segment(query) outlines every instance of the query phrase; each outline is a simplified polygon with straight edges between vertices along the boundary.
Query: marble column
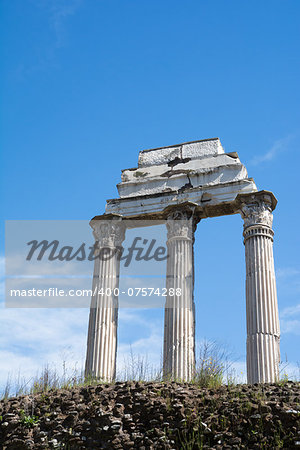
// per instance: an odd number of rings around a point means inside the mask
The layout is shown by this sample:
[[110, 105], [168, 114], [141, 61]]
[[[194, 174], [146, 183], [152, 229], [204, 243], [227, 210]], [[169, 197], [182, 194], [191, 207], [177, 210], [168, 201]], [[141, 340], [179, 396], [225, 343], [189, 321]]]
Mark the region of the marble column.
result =
[[240, 211], [244, 222], [244, 229], [243, 233], [245, 247], [246, 269], [246, 304], [247, 326], [247, 374], [248, 384], [274, 382], [278, 379], [279, 373], [280, 351], [280, 333], [273, 253], [273, 239], [274, 233], [272, 229], [273, 216], [272, 211], [275, 207], [277, 202], [273, 194], [264, 191], [253, 194], [240, 195], [241, 207]]
[[93, 284], [93, 293], [91, 303], [88, 332], [87, 349], [85, 372], [86, 376], [96, 377], [104, 381], [110, 382], [115, 378], [116, 370], [117, 335], [118, 313], [118, 295], [120, 262], [120, 258], [122, 250], [122, 243], [125, 237], [125, 228], [121, 218], [113, 217], [114, 218], [103, 220], [92, 220], [91, 224], [96, 243], [95, 248], [95, 252]]
[[195, 366], [195, 325], [194, 302], [193, 294], [194, 288], [194, 256], [193, 252], [194, 234], [196, 226], [196, 221], [192, 210], [179, 208], [169, 214], [167, 220], [167, 227], [168, 235], [167, 246], [168, 250], [167, 269], [167, 278], [166, 282], [167, 294], [165, 309], [164, 332], [163, 373], [165, 379], [188, 381], [193, 377]]

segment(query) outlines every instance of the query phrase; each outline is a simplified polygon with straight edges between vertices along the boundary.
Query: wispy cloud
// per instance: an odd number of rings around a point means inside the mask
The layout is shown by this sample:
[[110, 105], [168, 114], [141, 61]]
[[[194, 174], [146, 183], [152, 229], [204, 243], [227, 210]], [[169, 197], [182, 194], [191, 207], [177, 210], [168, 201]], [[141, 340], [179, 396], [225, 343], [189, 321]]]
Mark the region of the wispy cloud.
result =
[[[300, 305], [298, 302], [299, 297], [298, 295], [300, 284], [299, 278], [300, 270], [298, 267], [281, 267], [276, 270], [276, 276], [280, 303], [278, 305], [283, 307], [279, 310], [281, 334], [288, 334], [300, 335], [300, 320], [296, 317], [300, 315]], [[289, 305], [282, 305], [281, 301], [287, 303], [288, 301]]]
[[[298, 295], [300, 284], [299, 278], [300, 273], [300, 269], [297, 267], [286, 267], [284, 268], [280, 268], [276, 270], [276, 274], [280, 297], [289, 301], [290, 305], [286, 306], [280, 310], [280, 325], [282, 334], [288, 334], [300, 335], [300, 322], [299, 318], [300, 312], [300, 303], [298, 303], [299, 296]], [[290, 304], [293, 302], [295, 304]]]
[[281, 332], [284, 333], [291, 333], [296, 335], [300, 335], [300, 320], [281, 320], [280, 325], [281, 323]]
[[29, 61], [28, 55], [25, 60], [21, 60], [16, 67], [12, 70], [12, 74], [17, 80], [21, 80], [38, 72], [49, 71], [49, 69], [55, 69], [60, 66], [56, 57], [58, 49], [65, 46], [67, 42], [67, 25], [68, 19], [76, 13], [82, 2], [82, 0], [31, 0], [34, 6], [38, 8], [42, 11], [46, 25], [45, 27], [49, 33], [48, 44], [41, 44], [38, 38], [32, 46], [31, 57], [36, 54], [39, 55], [34, 59]]
[[299, 276], [300, 274], [300, 269], [293, 267], [288, 267], [284, 268], [280, 268], [276, 270], [276, 274], [277, 278], [284, 279], [291, 278], [289, 277]]
[[58, 372], [62, 371], [64, 361], [67, 366], [83, 365], [85, 355], [88, 309], [63, 310], [21, 309], [7, 309], [2, 306], [0, 310], [0, 325], [1, 335], [0, 358], [0, 391], [10, 373], [14, 378], [18, 372], [27, 379], [34, 376], [40, 370], [48, 364], [55, 365]]
[[55, 46], [59, 48], [64, 45], [65, 41], [66, 33], [66, 22], [67, 18], [75, 14], [83, 0], [35, 0], [34, 3], [39, 7], [45, 11], [49, 18], [49, 22], [50, 26], [53, 30], [55, 35]]
[[293, 306], [287, 307], [283, 310], [282, 311], [280, 315], [281, 318], [292, 317], [293, 317], [296, 315], [300, 314], [300, 304], [298, 304]]
[[287, 333], [296, 335], [300, 336], [300, 321], [298, 317], [299, 317], [300, 313], [300, 304], [296, 304], [296, 305], [289, 306], [283, 309], [280, 313], [280, 323], [281, 333], [283, 334], [287, 334]]
[[250, 159], [250, 164], [255, 165], [256, 165], [274, 160], [280, 153], [284, 152], [289, 150], [289, 145], [292, 140], [294, 137], [294, 135], [288, 135], [287, 137], [279, 139], [274, 142], [272, 146], [267, 152], [260, 155], [255, 156], [251, 161]]
[[[0, 286], [2, 290], [0, 301], [0, 393], [5, 385], [9, 374], [14, 379], [19, 375], [27, 380], [33, 377], [48, 364], [55, 368], [58, 374], [62, 374], [64, 362], [66, 368], [73, 370], [76, 366], [79, 370], [84, 367], [88, 324], [89, 308], [78, 309], [74, 308], [64, 309], [18, 309], [20, 308], [10, 309], [4, 307], [3, 295], [4, 269], [4, 257], [0, 255]], [[118, 355], [118, 372], [124, 372], [125, 363], [131, 355], [131, 349], [134, 354], [147, 359], [148, 364], [152, 367], [159, 367], [161, 355], [163, 326], [161, 322], [161, 318], [157, 318], [153, 312], [152, 321], [144, 310], [128, 309], [121, 308], [119, 312], [119, 330], [123, 328], [126, 332], [126, 342], [119, 342]]]

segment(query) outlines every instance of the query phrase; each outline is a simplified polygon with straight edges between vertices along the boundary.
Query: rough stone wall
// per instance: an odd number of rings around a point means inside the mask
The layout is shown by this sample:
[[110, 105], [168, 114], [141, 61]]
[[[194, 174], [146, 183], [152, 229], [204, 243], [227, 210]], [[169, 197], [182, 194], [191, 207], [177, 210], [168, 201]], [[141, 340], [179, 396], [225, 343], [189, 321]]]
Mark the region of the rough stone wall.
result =
[[217, 449], [255, 449], [300, 448], [300, 384], [291, 382], [271, 385], [253, 385], [223, 386], [216, 389], [203, 389], [191, 384], [126, 382], [107, 385], [80, 387], [9, 399], [0, 401], [0, 449], [44, 449], [48, 448], [85, 449], [179, 449], [183, 448], [196, 449], [204, 448]]

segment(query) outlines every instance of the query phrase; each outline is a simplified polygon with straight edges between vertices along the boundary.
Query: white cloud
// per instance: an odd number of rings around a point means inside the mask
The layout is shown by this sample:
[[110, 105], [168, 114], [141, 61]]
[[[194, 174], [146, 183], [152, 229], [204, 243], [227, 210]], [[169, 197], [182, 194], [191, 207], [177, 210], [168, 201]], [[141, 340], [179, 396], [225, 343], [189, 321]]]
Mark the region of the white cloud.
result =
[[58, 310], [40, 309], [8, 309], [0, 307], [0, 316], [1, 343], [0, 352], [0, 392], [9, 374], [15, 379], [17, 372], [27, 379], [34, 376], [38, 370], [40, 371], [48, 364], [52, 367], [56, 367], [58, 372], [62, 372], [63, 362], [69, 367], [76, 365], [80, 368], [83, 364], [85, 355], [88, 313], [88, 309], [62, 309]]
[[68, 34], [67, 31], [67, 19], [74, 15], [77, 11], [83, 0], [32, 0], [32, 3], [44, 13], [45, 21], [41, 26], [41, 21], [35, 25], [38, 30], [39, 25], [48, 30], [50, 37], [47, 44], [44, 44], [44, 39], [36, 39], [29, 57], [25, 55], [23, 60], [21, 60], [11, 74], [19, 80], [21, 80], [37, 72], [41, 72], [48, 71], [52, 69], [57, 69], [59, 65], [57, 58], [57, 49], [66, 46]]
[[300, 335], [300, 320], [281, 320], [280, 322], [281, 328], [281, 332], [284, 333], [290, 333], [298, 335]]
[[294, 137], [294, 135], [290, 135], [286, 137], [281, 139], [276, 140], [270, 149], [265, 153], [264, 154], [255, 156], [250, 162], [250, 164], [255, 165], [256, 165], [273, 160], [280, 153], [284, 151], [287, 151], [288, 149], [289, 144]]
[[281, 318], [290, 317], [300, 314], [300, 304], [296, 304], [298, 305], [291, 306], [286, 308], [281, 311], [280, 316]]
[[[39, 368], [39, 362], [32, 357], [18, 354], [13, 351], [3, 350], [0, 349], [0, 362], [1, 360], [0, 369], [0, 399], [3, 392], [8, 382], [11, 386], [13, 388], [20, 384], [20, 379], [28, 381], [32, 377], [35, 375]], [[21, 383], [25, 385], [25, 382]]]
[[[286, 307], [280, 311], [280, 324], [282, 333], [290, 333], [300, 335], [300, 321], [294, 318], [300, 315], [300, 302]], [[287, 290], [294, 293], [298, 292], [300, 285], [299, 280], [300, 270], [296, 267], [287, 267], [285, 268], [279, 268], [276, 273], [278, 284], [281, 290], [285, 291]]]
[[287, 267], [285, 268], [280, 268], [276, 270], [276, 277], [281, 279], [285, 279], [296, 276], [300, 275], [300, 270], [297, 268], [291, 267]]
[[[89, 309], [8, 309], [0, 306], [0, 325], [1, 335], [0, 358], [0, 393], [3, 389], [9, 374], [15, 381], [19, 372], [22, 379], [30, 380], [48, 364], [61, 375], [64, 361], [68, 369], [76, 367], [80, 369], [84, 368]], [[135, 358], [146, 362], [150, 370], [160, 366], [163, 328], [159, 320], [150, 320], [144, 311], [119, 309], [119, 327], [125, 326], [128, 331], [128, 338], [132, 337], [131, 343], [119, 342], [118, 352], [117, 371], [124, 374], [125, 364], [129, 364], [132, 352]], [[135, 329], [138, 325], [139, 329], [138, 336], [135, 335]]]
[[50, 26], [54, 31], [55, 35], [55, 43], [56, 47], [61, 47], [65, 44], [66, 28], [66, 22], [67, 18], [75, 14], [83, 0], [35, 0], [36, 7], [37, 6], [45, 11], [49, 18], [49, 22]]

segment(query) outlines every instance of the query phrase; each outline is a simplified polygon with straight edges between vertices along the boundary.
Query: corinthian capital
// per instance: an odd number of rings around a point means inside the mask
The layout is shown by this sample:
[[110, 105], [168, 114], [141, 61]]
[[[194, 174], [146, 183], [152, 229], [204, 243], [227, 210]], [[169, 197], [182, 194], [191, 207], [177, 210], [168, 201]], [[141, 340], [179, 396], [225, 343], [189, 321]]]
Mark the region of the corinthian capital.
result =
[[95, 239], [99, 243], [99, 247], [120, 247], [125, 238], [125, 227], [124, 223], [121, 218], [115, 217], [109, 219], [109, 218], [101, 220], [92, 220], [91, 225]]
[[178, 207], [170, 212], [167, 217], [167, 223], [168, 239], [175, 238], [185, 238], [193, 240], [194, 238], [194, 233], [196, 229], [196, 226], [199, 221], [199, 219], [195, 217], [193, 208], [185, 207], [181, 207], [183, 208]]
[[247, 204], [242, 206], [240, 211], [243, 219], [244, 219], [244, 228], [255, 225], [261, 224], [272, 228], [273, 216], [271, 207], [267, 203], [262, 202], [258, 204]]
[[272, 228], [273, 216], [272, 212], [275, 208], [277, 204], [277, 200], [272, 192], [263, 190], [263, 191], [256, 192], [244, 194], [239, 194], [236, 199], [239, 211], [241, 215], [244, 220], [244, 229], [245, 229], [251, 226], [260, 225], [260, 224], [270, 228]]

